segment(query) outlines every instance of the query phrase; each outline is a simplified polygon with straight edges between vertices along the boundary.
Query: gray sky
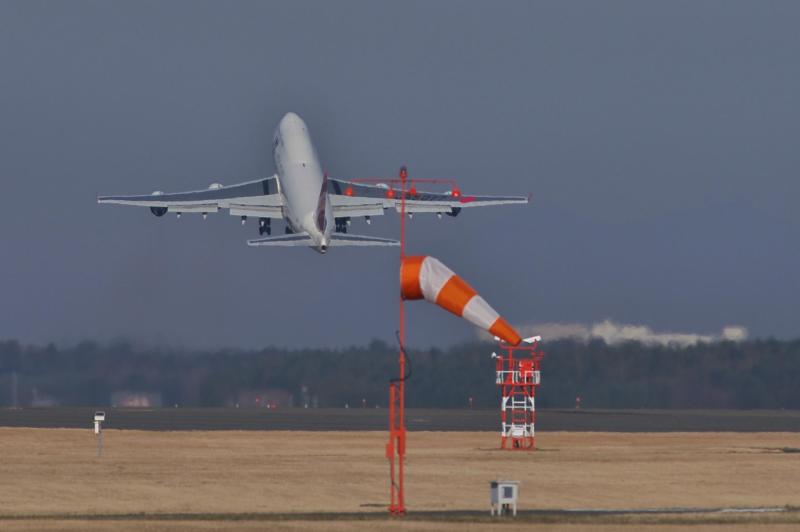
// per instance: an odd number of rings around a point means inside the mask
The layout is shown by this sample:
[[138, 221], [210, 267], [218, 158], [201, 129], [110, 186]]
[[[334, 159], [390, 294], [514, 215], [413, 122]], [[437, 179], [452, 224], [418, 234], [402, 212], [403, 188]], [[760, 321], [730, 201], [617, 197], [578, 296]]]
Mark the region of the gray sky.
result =
[[[417, 216], [410, 224], [409, 252], [435, 255], [461, 274], [512, 323], [615, 321], [648, 325], [656, 330], [719, 331], [726, 323], [746, 326], [755, 336], [797, 337], [800, 288], [799, 210], [800, 122], [800, 3], [794, 2], [196, 2], [0, 2], [0, 178], [3, 204], [0, 214], [0, 337], [39, 342], [123, 337], [193, 346], [341, 345], [391, 337], [396, 326], [397, 254], [391, 250], [342, 248], [323, 256], [308, 250], [247, 248], [257, 228], [226, 215], [157, 219], [145, 210], [95, 205], [95, 195], [176, 191], [273, 175], [269, 143], [278, 119], [290, 109], [305, 118], [329, 175], [344, 178], [394, 175], [402, 163], [417, 177], [455, 177], [466, 193], [534, 194], [534, 205], [467, 211], [454, 220]], [[409, 304], [411, 343], [444, 345], [474, 338], [473, 327], [423, 302]], [[352, 232], [396, 236], [397, 219], [385, 216], [369, 226], [354, 220]]]

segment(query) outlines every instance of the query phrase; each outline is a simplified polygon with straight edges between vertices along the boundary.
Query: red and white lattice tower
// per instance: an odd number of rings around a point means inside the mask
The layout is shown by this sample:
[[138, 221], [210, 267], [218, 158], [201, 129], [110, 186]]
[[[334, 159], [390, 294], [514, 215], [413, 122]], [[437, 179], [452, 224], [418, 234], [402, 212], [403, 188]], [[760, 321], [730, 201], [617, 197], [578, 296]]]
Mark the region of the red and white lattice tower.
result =
[[496, 383], [501, 389], [501, 449], [535, 449], [535, 423], [536, 419], [535, 400], [536, 390], [541, 382], [541, 361], [544, 354], [539, 348], [539, 336], [526, 340], [530, 342], [516, 346], [500, 343], [500, 354], [495, 353], [496, 365]]

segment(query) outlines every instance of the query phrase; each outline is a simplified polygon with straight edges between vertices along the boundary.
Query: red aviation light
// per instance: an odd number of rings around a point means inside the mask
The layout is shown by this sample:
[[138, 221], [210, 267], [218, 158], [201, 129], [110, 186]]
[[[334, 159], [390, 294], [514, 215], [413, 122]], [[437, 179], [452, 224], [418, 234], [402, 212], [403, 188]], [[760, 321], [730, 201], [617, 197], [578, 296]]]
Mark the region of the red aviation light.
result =
[[461, 192], [458, 188], [454, 187], [453, 187], [451, 191], [451, 195], [456, 198], [462, 197], [461, 196]]
[[412, 186], [408, 191], [408, 195], [412, 197], [415, 197], [417, 194], [417, 190], [416, 188]]
[[401, 180], [406, 180], [408, 175], [407, 167], [403, 166], [400, 169], [400, 176]]
[[348, 186], [345, 191], [345, 195], [352, 197], [354, 194], [352, 186]]
[[391, 189], [391, 188], [387, 190], [386, 195], [387, 198], [392, 199], [395, 197], [395, 193], [393, 189]]

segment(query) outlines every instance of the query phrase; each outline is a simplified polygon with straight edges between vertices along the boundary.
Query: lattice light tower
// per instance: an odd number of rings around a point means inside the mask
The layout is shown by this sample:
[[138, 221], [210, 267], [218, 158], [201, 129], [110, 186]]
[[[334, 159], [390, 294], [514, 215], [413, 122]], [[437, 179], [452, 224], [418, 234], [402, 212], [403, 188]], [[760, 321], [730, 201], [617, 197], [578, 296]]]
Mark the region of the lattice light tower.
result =
[[516, 450], [535, 450], [535, 423], [536, 419], [535, 400], [536, 390], [541, 382], [541, 361], [544, 355], [539, 346], [540, 336], [525, 340], [531, 343], [512, 346], [501, 342], [499, 348], [501, 354], [493, 353], [496, 363], [496, 384], [501, 388], [501, 448]]

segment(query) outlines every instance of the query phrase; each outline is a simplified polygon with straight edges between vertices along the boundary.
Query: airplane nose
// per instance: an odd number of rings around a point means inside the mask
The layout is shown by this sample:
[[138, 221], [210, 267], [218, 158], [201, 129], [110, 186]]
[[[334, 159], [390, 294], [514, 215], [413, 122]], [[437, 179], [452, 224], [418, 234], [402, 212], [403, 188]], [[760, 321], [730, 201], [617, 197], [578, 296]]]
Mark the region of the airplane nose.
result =
[[300, 125], [302, 125], [302, 120], [295, 112], [289, 112], [285, 114], [280, 123], [281, 127], [290, 127]]

